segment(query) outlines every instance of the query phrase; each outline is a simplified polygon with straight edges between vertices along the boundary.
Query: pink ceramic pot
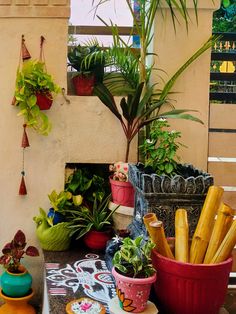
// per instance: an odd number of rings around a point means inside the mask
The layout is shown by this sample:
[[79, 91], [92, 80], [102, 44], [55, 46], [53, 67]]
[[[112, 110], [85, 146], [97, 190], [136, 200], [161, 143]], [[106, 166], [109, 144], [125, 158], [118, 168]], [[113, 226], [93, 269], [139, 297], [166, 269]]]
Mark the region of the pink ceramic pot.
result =
[[225, 296], [227, 291], [228, 278], [232, 267], [232, 258], [230, 258], [224, 262], [216, 264], [195, 264], [179, 262], [162, 256], [155, 251], [153, 251], [152, 258], [152, 262], [158, 273], [157, 281], [154, 284], [157, 300], [160, 307], [165, 313], [172, 314], [218, 314], [220, 307], [223, 305]]
[[113, 267], [112, 272], [116, 282], [116, 289], [121, 309], [128, 312], [137, 313], [143, 312], [145, 310], [150, 293], [152, 283], [156, 281], [156, 272], [153, 276], [146, 278], [132, 278], [124, 276], [120, 274]]
[[131, 183], [129, 182], [125, 182], [114, 180], [113, 180], [111, 176], [109, 179], [111, 187], [112, 199], [113, 202], [120, 205], [130, 207], [134, 207], [134, 189]]

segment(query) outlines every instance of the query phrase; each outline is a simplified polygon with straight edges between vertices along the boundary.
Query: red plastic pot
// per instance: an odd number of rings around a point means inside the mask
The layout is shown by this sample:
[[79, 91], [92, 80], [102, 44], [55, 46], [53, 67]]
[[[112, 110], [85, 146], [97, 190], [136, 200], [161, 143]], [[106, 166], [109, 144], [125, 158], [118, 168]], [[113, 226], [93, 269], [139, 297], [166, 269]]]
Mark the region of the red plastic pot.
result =
[[130, 207], [134, 207], [134, 189], [131, 183], [129, 182], [125, 182], [114, 180], [110, 176], [109, 181], [110, 181], [112, 198], [113, 203], [118, 204], [124, 206]]
[[143, 312], [145, 310], [150, 293], [151, 286], [154, 281], [155, 283], [156, 277], [156, 273], [148, 278], [133, 278], [124, 276], [119, 273], [113, 267], [112, 272], [116, 282], [116, 289], [121, 309], [128, 312], [137, 313]]
[[51, 93], [36, 93], [37, 101], [37, 105], [39, 106], [40, 110], [49, 110], [51, 108], [53, 101], [53, 99]]
[[90, 96], [92, 95], [95, 82], [95, 78], [94, 74], [86, 75], [81, 74], [79, 75], [72, 78], [72, 79], [75, 89], [77, 95], [82, 96]]
[[92, 230], [85, 234], [84, 239], [83, 237], [84, 242], [88, 248], [93, 249], [100, 250], [104, 250], [106, 247], [107, 241], [111, 239], [111, 236], [109, 231], [98, 231]]
[[196, 264], [184, 263], [164, 257], [153, 250], [152, 261], [154, 266], [158, 273], [156, 282], [154, 283], [155, 291], [160, 308], [165, 313], [170, 314], [218, 314], [220, 308], [223, 304], [227, 290], [228, 279], [232, 266], [232, 258], [230, 258], [224, 262], [216, 264]]

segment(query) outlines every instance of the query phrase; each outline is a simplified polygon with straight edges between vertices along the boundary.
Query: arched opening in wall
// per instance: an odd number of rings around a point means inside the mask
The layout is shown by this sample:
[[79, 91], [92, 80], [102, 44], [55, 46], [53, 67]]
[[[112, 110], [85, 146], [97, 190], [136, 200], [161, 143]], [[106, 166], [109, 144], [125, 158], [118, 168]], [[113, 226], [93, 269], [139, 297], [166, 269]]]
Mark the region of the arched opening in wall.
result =
[[[78, 91], [78, 88], [73, 85], [81, 84], [85, 84], [85, 95], [92, 95], [92, 87], [88, 86], [93, 85], [96, 81], [103, 78], [103, 74], [95, 74], [95, 78], [88, 79], [90, 73], [92, 68], [96, 68], [96, 72], [106, 72], [105, 73], [115, 70], [110, 65], [104, 64], [104, 59], [101, 66], [97, 60], [95, 65], [91, 63], [87, 68], [82, 69], [81, 63], [86, 55], [90, 55], [97, 50], [103, 50], [113, 45], [113, 40], [111, 28], [108, 25], [111, 25], [111, 22], [119, 27], [119, 32], [122, 36], [122, 40], [136, 46], [138, 41], [136, 35], [130, 36], [133, 24], [133, 19], [127, 6], [127, 0], [113, 0], [104, 3], [96, 9], [95, 8], [96, 4], [100, 1], [96, 0], [94, 2], [94, 6], [92, 6], [92, 1], [82, 0], [71, 0], [71, 15], [69, 23], [68, 36], [68, 94], [73, 95], [81, 95], [82, 92]], [[81, 76], [86, 77], [85, 82], [80, 79]], [[135, 0], [133, 3], [135, 7]], [[136, 10], [138, 13], [137, 5]], [[103, 21], [107, 24], [106, 26]]]

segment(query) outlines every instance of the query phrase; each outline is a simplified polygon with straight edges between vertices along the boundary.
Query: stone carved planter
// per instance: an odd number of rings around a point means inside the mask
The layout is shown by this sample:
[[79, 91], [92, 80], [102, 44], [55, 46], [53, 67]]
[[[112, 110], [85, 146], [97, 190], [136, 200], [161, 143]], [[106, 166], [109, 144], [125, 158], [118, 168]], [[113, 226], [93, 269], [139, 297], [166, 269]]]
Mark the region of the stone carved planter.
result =
[[129, 227], [134, 237], [141, 233], [147, 234], [143, 221], [143, 216], [149, 212], [155, 212], [159, 220], [163, 221], [166, 236], [170, 237], [174, 237], [174, 222], [176, 209], [181, 208], [185, 208], [188, 213], [190, 236], [192, 236], [198, 221], [200, 214], [209, 186], [214, 184], [213, 177], [209, 174], [196, 169], [191, 165], [180, 165], [180, 170], [183, 175], [177, 175], [171, 178], [166, 175], [162, 176], [152, 173], [145, 172], [144, 167], [141, 163], [137, 164], [129, 164], [129, 179], [135, 189], [135, 206], [134, 217], [132, 223]]

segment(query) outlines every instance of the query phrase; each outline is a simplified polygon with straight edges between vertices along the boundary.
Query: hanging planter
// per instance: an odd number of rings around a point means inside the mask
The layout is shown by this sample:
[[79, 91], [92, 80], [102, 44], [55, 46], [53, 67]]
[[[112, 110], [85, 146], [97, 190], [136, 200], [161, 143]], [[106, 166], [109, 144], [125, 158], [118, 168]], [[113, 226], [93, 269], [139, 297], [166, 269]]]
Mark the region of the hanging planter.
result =
[[36, 92], [37, 104], [40, 110], [49, 110], [51, 108], [53, 101], [52, 94], [49, 92], [44, 93]]
[[45, 39], [42, 35], [41, 37], [40, 46], [40, 56], [38, 60], [30, 60], [31, 56], [25, 44], [24, 34], [21, 39], [20, 62], [17, 71], [16, 83], [15, 88], [15, 92], [12, 104], [20, 109], [18, 116], [22, 116], [24, 117], [22, 145], [23, 151], [23, 165], [21, 173], [22, 175], [19, 191], [19, 195], [26, 195], [27, 191], [25, 183], [24, 158], [24, 151], [26, 147], [29, 147], [29, 142], [26, 130], [27, 126], [33, 129], [38, 133], [44, 135], [48, 135], [51, 129], [51, 123], [46, 114], [41, 111], [44, 110], [49, 110], [53, 101], [53, 96], [61, 91], [60, 87], [54, 83], [52, 76], [47, 73], [46, 67], [43, 56], [43, 46]]

